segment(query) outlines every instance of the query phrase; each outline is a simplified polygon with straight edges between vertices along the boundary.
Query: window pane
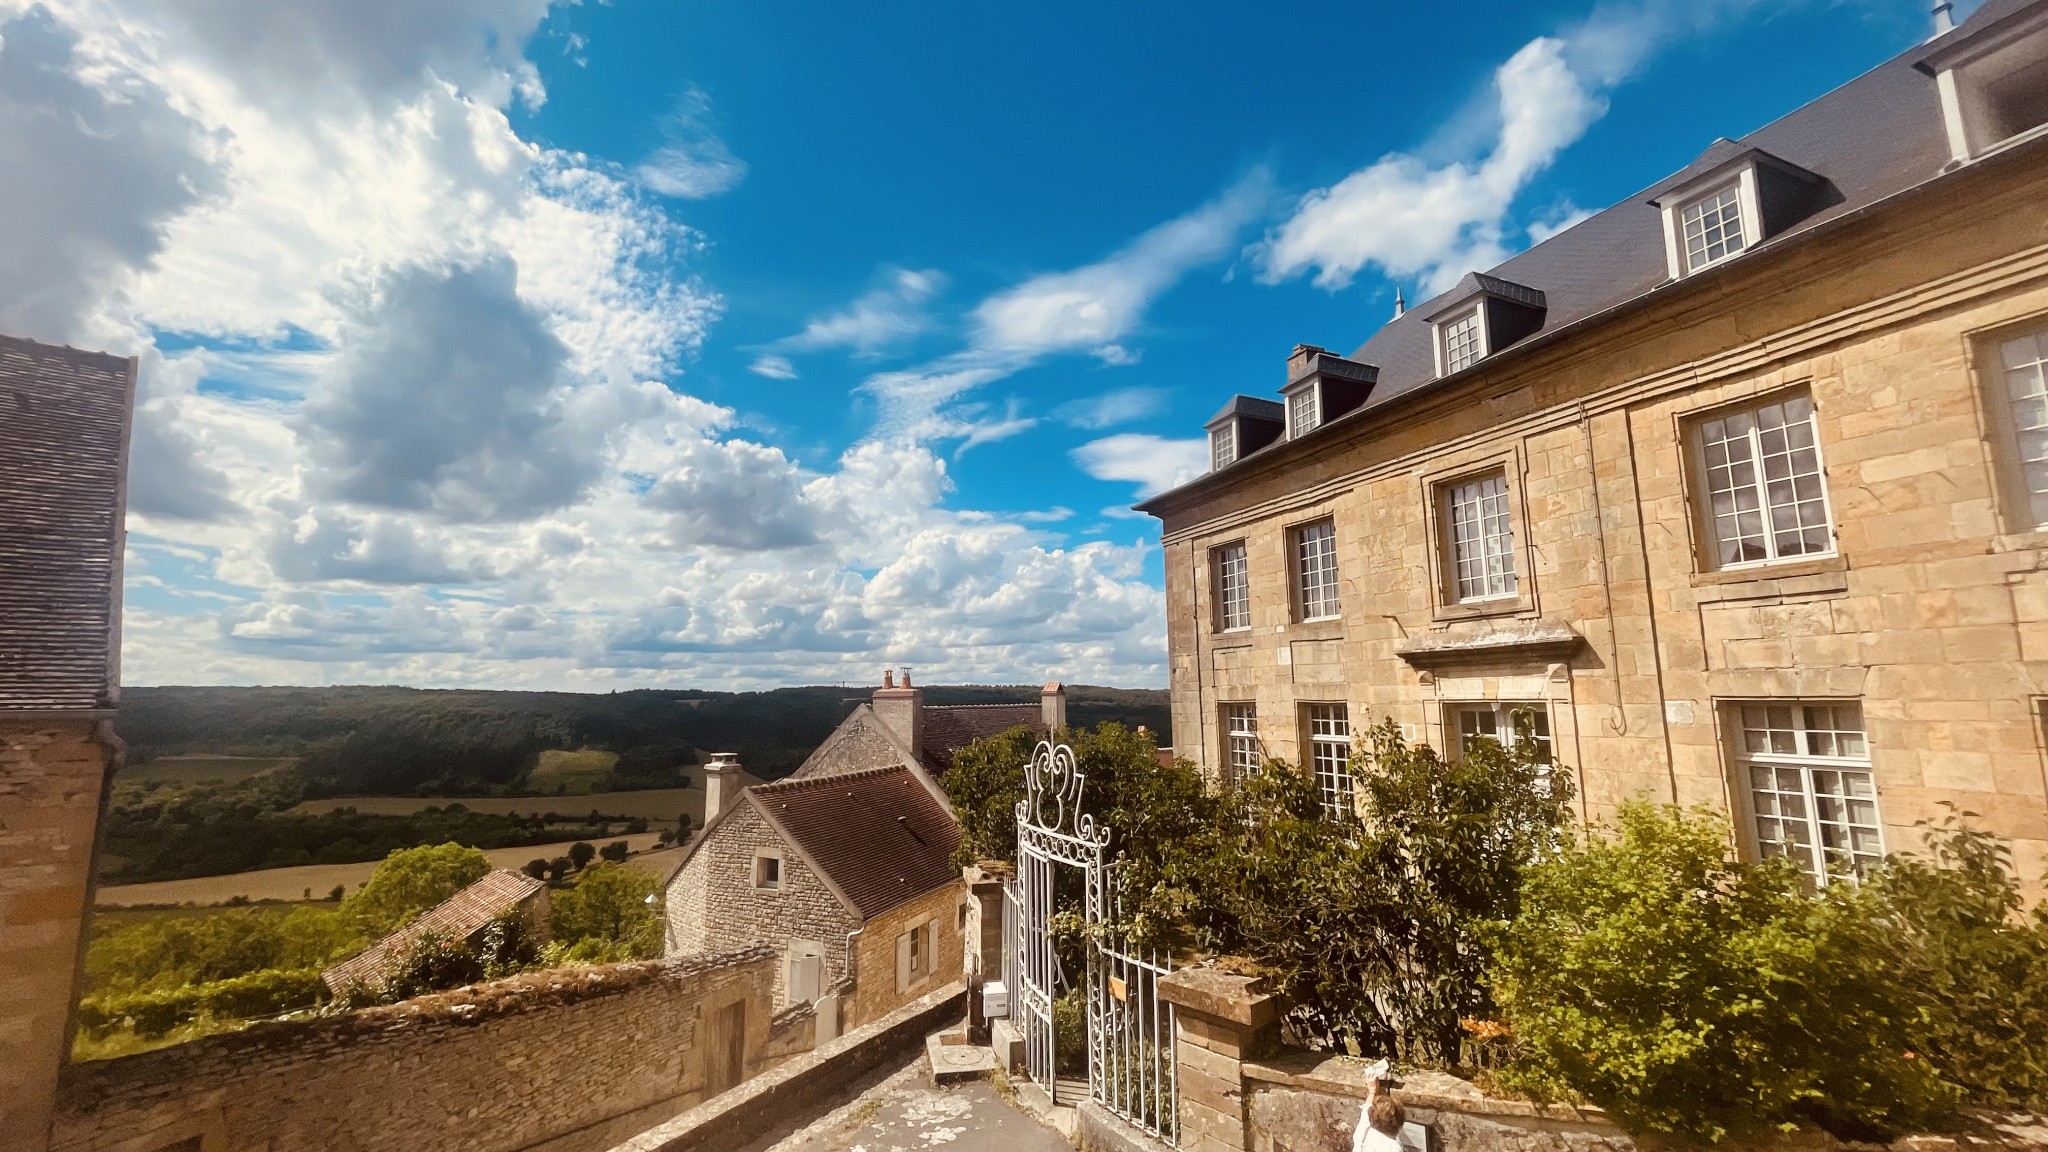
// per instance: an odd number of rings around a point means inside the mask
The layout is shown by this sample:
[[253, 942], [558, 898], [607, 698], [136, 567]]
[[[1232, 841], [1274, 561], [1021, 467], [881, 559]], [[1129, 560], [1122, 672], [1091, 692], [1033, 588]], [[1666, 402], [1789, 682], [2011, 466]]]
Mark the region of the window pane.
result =
[[1289, 398], [1290, 426], [1290, 437], [1300, 437], [1319, 425], [1319, 399], [1317, 387], [1311, 386], [1304, 391]]
[[1225, 778], [1228, 784], [1247, 778], [1258, 770], [1261, 761], [1255, 704], [1229, 704], [1224, 706]]
[[1688, 272], [1696, 270], [1743, 249], [1746, 243], [1741, 220], [1737, 185], [1728, 185], [1681, 208], [1680, 219]]
[[1444, 373], [1455, 372], [1477, 361], [1483, 354], [1480, 313], [1476, 310], [1443, 324], [1442, 331]]
[[2048, 526], [2048, 337], [2048, 333], [2039, 333], [2003, 344], [2001, 354], [2017, 440], [2017, 459], [2028, 496], [2030, 513], [2036, 526]]
[[1302, 619], [1309, 620], [1336, 617], [1340, 612], [1333, 522], [1325, 520], [1296, 529], [1296, 554], [1299, 606]]
[[1216, 550], [1216, 564], [1218, 624], [1221, 629], [1227, 630], [1248, 627], [1250, 623], [1249, 613], [1248, 566], [1245, 544], [1240, 543], [1225, 546]]
[[1512, 521], [1504, 475], [1499, 474], [1451, 487], [1446, 494], [1454, 598], [1460, 602], [1515, 595], [1517, 588]]
[[1307, 706], [1309, 756], [1326, 814], [1335, 819], [1348, 819], [1354, 817], [1353, 782], [1349, 767], [1351, 736], [1348, 720], [1348, 706], [1341, 704], [1312, 704]]
[[1723, 566], [1832, 552], [1833, 542], [1810, 400], [1800, 397], [1702, 423], [1697, 430], [1707, 520], [1713, 534], [1713, 556]]
[[1235, 461], [1234, 436], [1234, 425], [1227, 423], [1211, 433], [1212, 459], [1212, 470], [1220, 470]]
[[1867, 765], [1867, 747], [1860, 704], [1850, 700], [1743, 705], [1736, 712], [1742, 731], [1740, 746], [1750, 790], [1759, 847], [1765, 856], [1787, 855], [1818, 882], [1860, 876], [1883, 857], [1875, 782]]

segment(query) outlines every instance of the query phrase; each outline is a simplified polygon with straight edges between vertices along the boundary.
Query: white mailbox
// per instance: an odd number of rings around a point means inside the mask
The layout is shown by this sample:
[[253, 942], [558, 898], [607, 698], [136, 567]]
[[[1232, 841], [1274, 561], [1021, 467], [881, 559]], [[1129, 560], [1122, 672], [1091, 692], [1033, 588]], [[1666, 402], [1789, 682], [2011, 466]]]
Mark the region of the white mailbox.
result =
[[982, 995], [984, 1017], [989, 1018], [1008, 1017], [1008, 991], [1002, 980], [991, 980], [984, 983]]

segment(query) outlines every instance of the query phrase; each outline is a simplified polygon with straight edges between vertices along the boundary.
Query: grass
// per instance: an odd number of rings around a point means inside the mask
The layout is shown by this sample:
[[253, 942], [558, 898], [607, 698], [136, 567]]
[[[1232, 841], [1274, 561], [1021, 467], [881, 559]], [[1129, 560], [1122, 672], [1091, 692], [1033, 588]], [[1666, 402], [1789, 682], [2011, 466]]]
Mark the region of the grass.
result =
[[672, 788], [625, 792], [584, 793], [571, 796], [478, 797], [474, 798], [406, 797], [387, 796], [334, 798], [303, 802], [291, 810], [296, 813], [319, 813], [347, 807], [369, 814], [403, 815], [458, 803], [475, 812], [498, 814], [520, 813], [530, 815], [552, 811], [565, 815], [580, 815], [595, 809], [607, 816], [648, 819], [653, 827], [670, 826], [681, 812], [691, 815], [694, 827], [700, 827], [705, 793], [701, 788]]
[[206, 755], [187, 755], [160, 758], [122, 768], [117, 778], [122, 782], [147, 783], [167, 783], [187, 785], [243, 780], [295, 762], [293, 757], [249, 757]]
[[526, 785], [529, 791], [543, 793], [585, 794], [602, 790], [609, 785], [612, 769], [618, 759], [618, 753], [601, 750], [544, 750]]

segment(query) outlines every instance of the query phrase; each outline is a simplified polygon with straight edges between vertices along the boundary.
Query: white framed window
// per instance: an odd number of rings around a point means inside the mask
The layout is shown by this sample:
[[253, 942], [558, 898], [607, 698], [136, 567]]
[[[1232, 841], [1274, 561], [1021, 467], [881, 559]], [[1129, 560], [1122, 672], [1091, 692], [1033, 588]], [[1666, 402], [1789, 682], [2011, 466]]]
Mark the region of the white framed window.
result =
[[1333, 519], [1323, 519], [1294, 529], [1298, 611], [1301, 620], [1310, 621], [1337, 618], [1340, 614], [1338, 576]]
[[1223, 704], [1223, 725], [1225, 782], [1231, 784], [1247, 779], [1258, 771], [1261, 765], [1261, 749], [1258, 733], [1256, 705], [1249, 703]]
[[1999, 353], [2014, 438], [2015, 461], [2028, 501], [2027, 514], [2036, 528], [2048, 527], [2048, 329], [2001, 343]]
[[779, 855], [771, 853], [756, 853], [753, 862], [752, 884], [754, 888], [762, 890], [780, 890], [783, 881], [782, 870], [783, 860]]
[[1796, 397], [1702, 421], [1696, 431], [1707, 525], [1715, 566], [1723, 568], [1832, 554], [1834, 541], [1813, 406], [1807, 397]]
[[1287, 402], [1289, 418], [1290, 438], [1298, 438], [1315, 429], [1320, 423], [1319, 389], [1312, 385], [1289, 397]]
[[1438, 327], [1441, 374], [1448, 375], [1476, 362], [1486, 354], [1482, 310], [1476, 305], [1473, 309], [1441, 322]]
[[1860, 704], [1852, 701], [1772, 701], [1740, 704], [1733, 709], [1740, 732], [1738, 756], [1750, 795], [1758, 847], [1763, 856], [1788, 856], [1818, 882], [1859, 877], [1884, 857], [1882, 831]]
[[1235, 445], [1234, 424], [1227, 423], [1211, 431], [1210, 438], [1212, 458], [1212, 470], [1219, 470], [1233, 463], [1235, 459]]
[[1554, 763], [1553, 746], [1547, 705], [1541, 702], [1519, 702], [1504, 701], [1449, 705], [1446, 725], [1455, 735], [1456, 754], [1461, 757], [1467, 754], [1477, 740], [1492, 740], [1507, 749], [1527, 744], [1532, 746], [1538, 763]]
[[1355, 817], [1354, 784], [1349, 765], [1352, 743], [1347, 704], [1312, 703], [1304, 706], [1307, 740], [1308, 758], [1318, 785], [1326, 815], [1333, 819], [1350, 819]]
[[1216, 585], [1217, 626], [1220, 631], [1244, 630], [1250, 627], [1250, 610], [1247, 549], [1245, 543], [1241, 541], [1219, 547], [1214, 550], [1214, 566]]
[[1498, 472], [1447, 486], [1444, 490], [1444, 522], [1448, 531], [1447, 548], [1453, 599], [1460, 604], [1517, 596], [1518, 588], [1514, 552], [1514, 534], [1505, 474]]
[[1731, 182], [1681, 205], [1678, 214], [1681, 240], [1687, 273], [1693, 272], [1743, 250], [1747, 243], [1742, 214], [1739, 182]]

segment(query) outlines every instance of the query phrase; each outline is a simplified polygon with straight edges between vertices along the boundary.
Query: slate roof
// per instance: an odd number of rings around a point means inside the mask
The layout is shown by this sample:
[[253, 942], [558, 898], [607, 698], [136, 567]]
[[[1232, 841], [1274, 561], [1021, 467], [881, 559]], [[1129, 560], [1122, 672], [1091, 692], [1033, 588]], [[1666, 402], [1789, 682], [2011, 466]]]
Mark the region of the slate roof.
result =
[[745, 797], [810, 862], [865, 920], [959, 878], [951, 857], [961, 835], [951, 814], [906, 767], [898, 766], [836, 775], [786, 780], [749, 789]]
[[0, 711], [89, 711], [113, 708], [117, 704], [120, 605], [127, 452], [136, 370], [136, 361], [0, 335]]
[[[1914, 66], [1932, 45], [1916, 46], [1739, 140], [1718, 139], [1683, 169], [1491, 269], [1407, 310], [1374, 333], [1348, 358], [1380, 368], [1377, 384], [1364, 406], [1328, 422], [1298, 442], [1284, 439], [1240, 458], [1240, 462], [1284, 452], [1364, 413], [1384, 409], [1437, 384], [1431, 317], [1451, 301], [1491, 279], [1540, 292], [1546, 310], [1541, 327], [1509, 350], [1662, 290], [1714, 275], [1713, 269], [1674, 282], [1668, 277], [1661, 212], [1653, 203], [1660, 195], [1754, 149], [1818, 175], [1825, 183], [1817, 210], [1754, 247], [1764, 252], [1797, 239], [1817, 227], [1942, 176], [1951, 158], [1935, 81]], [[1962, 27], [1935, 44], [1975, 33], [2041, 0], [1988, 0]], [[1139, 509], [1157, 514], [1188, 493], [1227, 485], [1231, 466], [1138, 504]], [[1489, 368], [1494, 355], [1441, 380], [1450, 382]]]
[[934, 778], [952, 768], [954, 752], [975, 741], [1023, 726], [1043, 735], [1046, 731], [1042, 703], [927, 706], [922, 710], [921, 759]]
[[452, 940], [465, 940], [546, 887], [545, 883], [522, 873], [496, 869], [419, 916], [414, 922], [376, 942], [363, 952], [324, 971], [321, 979], [336, 994], [354, 984], [377, 989], [383, 985], [389, 966], [420, 938], [433, 933]]

